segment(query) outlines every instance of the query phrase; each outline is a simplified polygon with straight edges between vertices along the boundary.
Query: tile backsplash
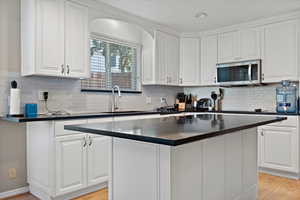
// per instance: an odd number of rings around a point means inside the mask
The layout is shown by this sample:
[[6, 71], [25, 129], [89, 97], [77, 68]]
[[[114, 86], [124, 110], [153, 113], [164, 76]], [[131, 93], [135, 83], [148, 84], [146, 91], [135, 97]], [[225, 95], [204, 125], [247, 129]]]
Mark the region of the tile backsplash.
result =
[[[239, 110], [252, 111], [257, 108], [260, 108], [264, 110], [271, 111], [276, 111], [276, 88], [280, 84], [269, 84], [271, 85], [256, 86], [234, 87], [223, 88], [224, 90], [223, 110]], [[215, 91], [219, 93], [218, 87], [190, 87], [184, 89], [185, 93], [191, 93], [195, 95], [199, 98], [210, 97], [211, 91]], [[298, 83], [297, 86], [298, 88]]]
[[[81, 87], [80, 80], [66, 79], [43, 77], [21, 77], [19, 73], [14, 72], [0, 73], [0, 114], [5, 115], [8, 110], [8, 98], [10, 81], [16, 80], [20, 86], [21, 90], [21, 98], [22, 104], [27, 103], [39, 103], [39, 112], [45, 112], [44, 102], [38, 101], [38, 91], [49, 91], [49, 110], [62, 110], [73, 113], [80, 112], [98, 112], [109, 111], [111, 103], [111, 94], [107, 93], [81, 92]], [[173, 106], [176, 94], [183, 91], [183, 89], [178, 87], [156, 86], [144, 86], [142, 89], [142, 94], [127, 94], [123, 93], [120, 99], [120, 108], [124, 110], [152, 110], [163, 105], [160, 101], [160, 97], [166, 97], [169, 104]], [[151, 103], [146, 104], [146, 98], [151, 97]]]

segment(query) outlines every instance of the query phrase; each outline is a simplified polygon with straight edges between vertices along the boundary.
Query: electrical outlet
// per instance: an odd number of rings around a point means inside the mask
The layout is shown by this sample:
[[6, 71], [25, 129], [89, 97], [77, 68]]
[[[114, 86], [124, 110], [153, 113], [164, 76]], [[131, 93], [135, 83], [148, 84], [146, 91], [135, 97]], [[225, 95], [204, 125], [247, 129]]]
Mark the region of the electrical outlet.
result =
[[167, 101], [168, 100], [164, 97], [161, 97], [160, 100], [161, 103], [166, 103]]
[[147, 104], [151, 104], [152, 100], [151, 97], [146, 97], [146, 102]]
[[15, 168], [9, 168], [8, 171], [8, 175], [10, 179], [15, 179], [17, 177], [17, 173]]
[[44, 101], [44, 93], [49, 91], [44, 91], [40, 90], [42, 91], [38, 91], [38, 97], [39, 101]]

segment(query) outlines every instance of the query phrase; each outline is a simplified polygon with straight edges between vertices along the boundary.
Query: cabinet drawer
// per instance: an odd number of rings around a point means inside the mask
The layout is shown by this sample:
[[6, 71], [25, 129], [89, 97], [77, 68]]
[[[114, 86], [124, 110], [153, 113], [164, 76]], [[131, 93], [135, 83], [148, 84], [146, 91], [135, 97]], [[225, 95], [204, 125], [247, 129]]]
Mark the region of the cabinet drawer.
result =
[[61, 121], [55, 122], [55, 136], [71, 135], [74, 134], [82, 134], [82, 132], [73, 131], [69, 130], [65, 130], [64, 127], [66, 125], [84, 124], [88, 123], [87, 122], [87, 120], [71, 120], [69, 121]]
[[[286, 120], [284, 120], [282, 121], [269, 124], [266, 126], [272, 126], [287, 127], [297, 127], [298, 123], [298, 117], [296, 116], [290, 116], [286, 118], [288, 119]], [[287, 117], [285, 116], [279, 116], [282, 117]]]

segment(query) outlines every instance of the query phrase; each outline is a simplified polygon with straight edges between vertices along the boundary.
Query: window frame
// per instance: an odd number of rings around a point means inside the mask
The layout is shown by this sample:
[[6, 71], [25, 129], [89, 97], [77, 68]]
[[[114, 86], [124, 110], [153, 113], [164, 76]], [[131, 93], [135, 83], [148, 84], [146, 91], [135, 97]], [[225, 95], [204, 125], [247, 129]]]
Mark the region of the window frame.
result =
[[[114, 43], [114, 44], [127, 46], [136, 49], [136, 59], [137, 57], [136, 64], [136, 82], [137, 80], [136, 86], [136, 90], [130, 90], [122, 89], [121, 87], [121, 92], [124, 93], [138, 94], [142, 93], [142, 82], [141, 78], [142, 68], [142, 45], [137, 43], [116, 38], [102, 34], [91, 32], [89, 38], [89, 52], [90, 50], [90, 40], [93, 39], [101, 40], [101, 41], [109, 43]], [[113, 89], [107, 89], [103, 88], [95, 89], [81, 88], [81, 92], [92, 92], [111, 93]], [[90, 64], [90, 58], [89, 60], [89, 66]], [[91, 70], [90, 68], [90, 73], [92, 73]]]

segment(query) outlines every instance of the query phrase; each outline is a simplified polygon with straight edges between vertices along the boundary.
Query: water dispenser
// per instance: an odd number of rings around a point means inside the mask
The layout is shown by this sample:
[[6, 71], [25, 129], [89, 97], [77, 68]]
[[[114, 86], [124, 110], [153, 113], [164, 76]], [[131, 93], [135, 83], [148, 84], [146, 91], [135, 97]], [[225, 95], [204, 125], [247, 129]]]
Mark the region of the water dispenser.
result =
[[276, 109], [278, 113], [296, 113], [297, 111], [297, 89], [296, 85], [291, 82], [287, 80], [285, 80], [281, 82], [281, 86], [276, 88], [276, 95], [277, 107]]

